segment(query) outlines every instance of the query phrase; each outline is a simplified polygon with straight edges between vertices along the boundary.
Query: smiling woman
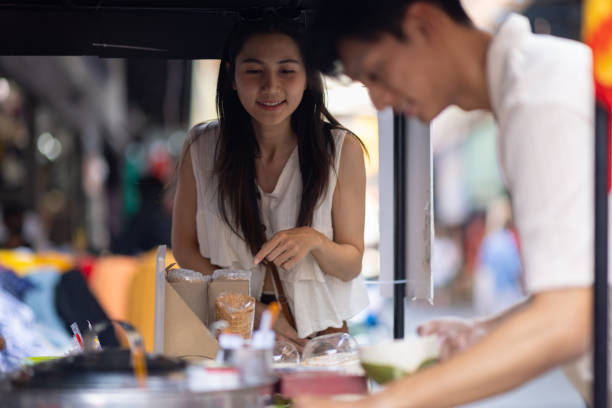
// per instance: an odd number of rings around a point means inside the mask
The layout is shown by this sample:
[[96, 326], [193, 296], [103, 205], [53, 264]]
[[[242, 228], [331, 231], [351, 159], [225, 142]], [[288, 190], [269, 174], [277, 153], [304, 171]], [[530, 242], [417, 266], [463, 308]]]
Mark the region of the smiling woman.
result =
[[362, 146], [358, 138], [346, 131], [326, 109], [321, 74], [310, 68], [303, 54], [303, 37], [299, 27], [275, 16], [267, 16], [260, 21], [240, 23], [229, 36], [219, 71], [216, 101], [220, 120], [193, 127], [186, 142], [180, 164], [173, 220], [173, 247], [180, 266], [209, 274], [218, 267], [252, 269], [252, 295], [263, 301], [277, 297], [282, 303], [285, 296], [288, 303], [275, 328], [279, 336], [301, 345], [307, 336], [331, 330], [346, 330], [346, 321], [367, 306], [367, 293], [360, 273], [364, 246], [365, 172]]
[[291, 113], [295, 111], [301, 102], [303, 94], [307, 87], [305, 66], [296, 43], [292, 38], [280, 33], [270, 33], [252, 37], [245, 42], [243, 49], [237, 57], [234, 86], [242, 105], [252, 118], [254, 126], [276, 126], [281, 122], [289, 119]]

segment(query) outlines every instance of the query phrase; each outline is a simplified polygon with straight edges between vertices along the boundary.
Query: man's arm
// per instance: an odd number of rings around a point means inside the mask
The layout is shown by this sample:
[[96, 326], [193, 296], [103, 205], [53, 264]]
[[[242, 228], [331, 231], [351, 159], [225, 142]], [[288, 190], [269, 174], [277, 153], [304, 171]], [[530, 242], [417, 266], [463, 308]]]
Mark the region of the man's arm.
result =
[[522, 300], [508, 308], [494, 315], [488, 317], [474, 320], [479, 327], [483, 328], [485, 332], [489, 332], [495, 328], [509, 317], [522, 310], [532, 301], [532, 297], [527, 297]]
[[[356, 404], [352, 403], [351, 407], [406, 407], [450, 407], [498, 394], [517, 386], [559, 364], [583, 354], [591, 344], [592, 306], [592, 288], [576, 288], [544, 292], [534, 295], [530, 302], [497, 324], [491, 332], [465, 351], [444, 362], [395, 382], [383, 391]], [[340, 407], [339, 401], [327, 401], [304, 398], [297, 400], [297, 407]]]
[[458, 318], [450, 317], [432, 320], [419, 326], [417, 330], [418, 334], [422, 336], [431, 335], [436, 335], [441, 339], [440, 361], [445, 360], [464, 350], [468, 347], [472, 345], [508, 318], [521, 310], [528, 304], [531, 298], [525, 298], [525, 299], [495, 315], [489, 317], [469, 320]]
[[375, 399], [387, 407], [435, 407], [452, 406], [483, 398], [508, 390], [542, 373], [558, 364], [583, 354], [590, 346], [592, 317], [591, 318], [592, 294], [591, 287], [544, 292], [534, 295], [532, 300], [520, 310], [499, 323], [490, 333], [463, 353], [458, 354], [444, 363], [392, 385], [384, 392]]

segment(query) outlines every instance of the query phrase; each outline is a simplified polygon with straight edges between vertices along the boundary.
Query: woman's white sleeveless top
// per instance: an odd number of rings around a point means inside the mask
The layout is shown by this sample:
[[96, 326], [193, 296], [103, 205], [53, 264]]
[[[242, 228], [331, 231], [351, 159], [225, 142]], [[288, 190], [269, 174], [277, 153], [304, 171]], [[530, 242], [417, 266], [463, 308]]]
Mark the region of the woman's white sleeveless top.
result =
[[[258, 299], [261, 295], [265, 274], [264, 266], [253, 266], [253, 257], [245, 242], [229, 228], [222, 218], [218, 209], [217, 193], [213, 170], [218, 129], [217, 121], [199, 125], [192, 130], [188, 143], [193, 140], [190, 151], [197, 192], [196, 227], [200, 253], [214, 264], [226, 268], [252, 270], [251, 294]], [[292, 269], [288, 270], [278, 269], [284, 290], [297, 324], [298, 334], [302, 338], [330, 327], [341, 327], [342, 323], [367, 307], [368, 298], [363, 275], [351, 281], [346, 282], [322, 272], [314, 257], [310, 253]], [[260, 209], [268, 240], [277, 232], [295, 227], [302, 193], [302, 184], [297, 147], [292, 153], [281, 173], [273, 192], [265, 193], [260, 189], [261, 198]], [[332, 199], [335, 190], [342, 146], [346, 132], [341, 130], [332, 130], [336, 150], [336, 155], [327, 190], [314, 212], [312, 227], [333, 240], [332, 213]]]

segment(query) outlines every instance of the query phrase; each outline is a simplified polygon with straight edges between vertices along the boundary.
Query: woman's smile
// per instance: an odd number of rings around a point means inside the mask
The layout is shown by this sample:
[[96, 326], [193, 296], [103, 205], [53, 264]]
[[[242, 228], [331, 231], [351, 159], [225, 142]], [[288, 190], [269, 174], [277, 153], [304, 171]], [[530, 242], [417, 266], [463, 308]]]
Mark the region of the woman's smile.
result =
[[273, 111], [278, 109], [285, 105], [287, 101], [285, 100], [257, 100], [256, 102], [259, 107], [265, 110], [269, 111]]

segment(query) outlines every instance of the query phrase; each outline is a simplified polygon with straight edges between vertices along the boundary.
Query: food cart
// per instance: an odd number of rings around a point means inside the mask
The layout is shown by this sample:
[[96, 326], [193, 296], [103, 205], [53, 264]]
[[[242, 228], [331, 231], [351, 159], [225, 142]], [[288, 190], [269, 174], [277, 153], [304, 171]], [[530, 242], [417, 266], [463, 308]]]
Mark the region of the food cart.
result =
[[[0, 1], [0, 33], [11, 40], [0, 43], [0, 55], [91, 55], [109, 58], [116, 57], [147, 57], [171, 59], [218, 58], [221, 52], [221, 40], [248, 9], [267, 7], [287, 7], [287, 2], [238, 0], [214, 1], [77, 1], [23, 1], [18, 4]], [[114, 386], [109, 392], [99, 385], [105, 383], [98, 378], [73, 383], [82, 388], [85, 381], [90, 386], [86, 392], [63, 391], [59, 389], [24, 393], [12, 391], [16, 401], [33, 404], [58, 402], [77, 406], [97, 405], [101, 402], [128, 403], [135, 406], [144, 405], [162, 406], [171, 402], [159, 397], [171, 388], [176, 391], [173, 402], [202, 406], [226, 406], [218, 399], [255, 398], [270, 387], [270, 382], [238, 390], [229, 389], [222, 393], [188, 393], [166, 378], [164, 373], [145, 394], [133, 383], [119, 393]], [[607, 392], [607, 326], [607, 188], [607, 142], [605, 120], [598, 120], [596, 179], [596, 240], [595, 353], [596, 406], [606, 402], [605, 396], [596, 398]], [[406, 178], [409, 150], [405, 142], [409, 129], [419, 132], [427, 131], [413, 127], [402, 116], [391, 118], [394, 149], [394, 259], [394, 337], [403, 338], [403, 314], [406, 289], [406, 254], [408, 227], [406, 197], [412, 197]], [[315, 7], [318, 2], [314, 0], [305, 0], [288, 4], [297, 9], [300, 19], [307, 25], [316, 19]], [[112, 383], [122, 375], [116, 374], [107, 378]], [[205, 401], [214, 401], [209, 405], [205, 405]]]

